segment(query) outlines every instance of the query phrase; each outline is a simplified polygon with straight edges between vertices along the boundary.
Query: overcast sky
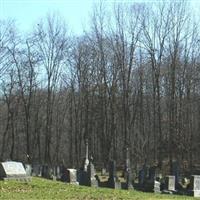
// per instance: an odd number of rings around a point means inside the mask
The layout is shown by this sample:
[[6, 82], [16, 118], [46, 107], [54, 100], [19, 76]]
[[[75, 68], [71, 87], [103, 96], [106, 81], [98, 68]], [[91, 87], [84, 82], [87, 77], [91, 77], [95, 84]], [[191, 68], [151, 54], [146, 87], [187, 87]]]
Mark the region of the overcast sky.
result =
[[[81, 34], [83, 28], [87, 28], [89, 21], [89, 14], [91, 14], [95, 2], [100, 2], [97, 0], [0, 0], [0, 19], [15, 19], [17, 23], [19, 29], [23, 31], [28, 31], [32, 29], [33, 25], [38, 23], [38, 18], [45, 17], [47, 13], [57, 12], [64, 17], [67, 23], [73, 32], [77, 34]], [[150, 3], [157, 0], [101, 0], [106, 4], [110, 5], [114, 2], [148, 2]], [[194, 10], [198, 8], [200, 4], [200, 0], [191, 0]]]

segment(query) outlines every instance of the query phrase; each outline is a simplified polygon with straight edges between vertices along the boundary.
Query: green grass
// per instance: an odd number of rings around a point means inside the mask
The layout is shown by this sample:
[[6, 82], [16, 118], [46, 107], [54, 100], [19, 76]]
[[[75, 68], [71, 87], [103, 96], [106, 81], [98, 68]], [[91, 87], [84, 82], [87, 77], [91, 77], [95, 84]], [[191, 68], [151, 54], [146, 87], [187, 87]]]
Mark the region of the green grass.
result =
[[169, 195], [164, 195], [149, 193], [140, 192], [132, 190], [133, 191], [122, 190], [118, 190], [103, 188], [94, 188], [81, 186], [71, 185], [60, 182], [48, 180], [40, 178], [32, 178], [32, 181], [27, 183], [12, 181], [0, 181], [0, 199], [27, 199], [25, 200], [32, 199], [60, 199], [58, 200], [67, 199], [71, 200], [76, 199], [83, 199], [87, 200], [96, 199], [103, 200], [107, 199], [114, 200], [122, 200], [122, 199], [126, 200], [130, 199], [137, 200], [145, 200], [164, 199], [162, 200], [178, 199], [182, 200], [187, 199], [196, 199], [192, 197], [183, 196]]

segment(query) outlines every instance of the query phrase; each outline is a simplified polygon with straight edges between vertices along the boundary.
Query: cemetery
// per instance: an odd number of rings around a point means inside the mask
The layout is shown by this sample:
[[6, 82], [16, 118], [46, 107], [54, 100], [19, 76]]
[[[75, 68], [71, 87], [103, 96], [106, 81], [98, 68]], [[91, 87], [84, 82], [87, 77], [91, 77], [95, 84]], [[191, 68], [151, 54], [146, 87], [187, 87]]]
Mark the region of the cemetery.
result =
[[200, 0], [0, 0], [0, 200], [9, 199], [81, 199], [91, 200], [117, 199], [148, 200], [161, 199], [165, 200], [176, 199], [200, 199], [200, 25]]
[[[123, 190], [124, 194], [126, 193], [130, 195], [132, 191], [132, 200], [136, 197], [134, 193], [146, 196], [150, 195], [151, 197], [156, 199], [158, 194], [168, 198], [171, 197], [181, 198], [200, 197], [200, 175], [193, 175], [191, 174], [189, 178], [181, 175], [177, 162], [174, 162], [174, 169], [173, 174], [164, 176], [158, 166], [147, 166], [145, 163], [138, 172], [133, 173], [128, 148], [126, 150], [126, 156], [123, 169], [117, 170], [116, 160], [110, 160], [107, 168], [102, 169], [102, 172], [96, 171], [94, 161], [91, 155], [89, 159], [89, 147], [86, 141], [85, 152], [85, 156], [82, 167], [76, 169], [68, 168], [65, 166], [52, 166], [36, 164], [25, 164], [21, 162], [11, 161], [0, 162], [0, 193], [4, 192], [4, 183], [11, 184], [21, 184], [25, 186], [25, 190], [28, 190], [34, 182], [47, 181], [46, 184], [52, 182], [53, 186], [51, 187], [59, 187], [62, 181], [61, 188], [73, 187], [73, 189], [82, 187], [85, 188], [92, 188], [97, 192], [108, 188], [113, 191], [118, 191]], [[182, 180], [186, 179], [190, 181], [187, 182]], [[55, 183], [59, 184], [56, 186]]]

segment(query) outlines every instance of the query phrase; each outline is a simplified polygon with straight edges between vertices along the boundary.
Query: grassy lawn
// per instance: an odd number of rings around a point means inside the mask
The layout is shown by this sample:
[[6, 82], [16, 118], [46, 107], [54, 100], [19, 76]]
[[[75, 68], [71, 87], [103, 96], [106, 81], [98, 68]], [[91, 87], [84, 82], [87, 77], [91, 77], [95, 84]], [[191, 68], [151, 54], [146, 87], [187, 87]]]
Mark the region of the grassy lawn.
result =
[[104, 188], [95, 188], [80, 186], [71, 185], [60, 182], [48, 180], [40, 178], [33, 178], [31, 182], [27, 183], [18, 182], [12, 181], [0, 181], [0, 199], [27, 199], [25, 200], [32, 199], [60, 199], [58, 200], [65, 199], [86, 199], [88, 200], [93, 199], [97, 199], [101, 200], [107, 199], [118, 200], [122, 199], [127, 200], [127, 199], [140, 200], [145, 200], [162, 199], [166, 200], [171, 199], [196, 199], [192, 197], [183, 196], [169, 195], [161, 195], [157, 194], [140, 192], [136, 191], [117, 190]]

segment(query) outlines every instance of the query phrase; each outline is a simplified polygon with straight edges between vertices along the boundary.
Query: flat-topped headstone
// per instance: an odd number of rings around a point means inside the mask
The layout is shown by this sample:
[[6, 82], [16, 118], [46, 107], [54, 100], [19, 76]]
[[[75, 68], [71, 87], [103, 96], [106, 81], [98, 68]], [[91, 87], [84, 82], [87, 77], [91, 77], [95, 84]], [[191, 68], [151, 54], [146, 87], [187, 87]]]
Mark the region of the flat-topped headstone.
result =
[[192, 196], [196, 197], [200, 197], [200, 175], [192, 175], [190, 181], [191, 185], [191, 189], [190, 194], [191, 192]]
[[167, 176], [166, 179], [166, 188], [164, 189], [171, 191], [175, 191], [175, 176]]
[[28, 177], [24, 167], [22, 163], [20, 162], [11, 161], [8, 161], [0, 163], [0, 179], [8, 180], [10, 179], [23, 180], [25, 181], [30, 180], [30, 177]]
[[66, 170], [67, 174], [67, 182], [71, 183], [72, 184], [78, 184], [76, 185], [80, 184], [77, 182], [77, 170], [75, 169], [68, 169]]

